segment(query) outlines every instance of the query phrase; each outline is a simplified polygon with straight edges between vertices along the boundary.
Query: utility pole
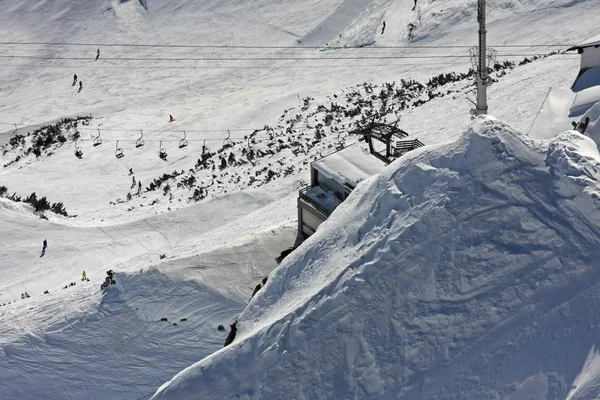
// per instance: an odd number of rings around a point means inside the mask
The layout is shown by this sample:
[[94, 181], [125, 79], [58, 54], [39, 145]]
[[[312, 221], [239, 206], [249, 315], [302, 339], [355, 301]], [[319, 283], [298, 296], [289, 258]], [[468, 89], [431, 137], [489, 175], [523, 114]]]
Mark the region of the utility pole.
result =
[[478, 0], [478, 11], [479, 33], [478, 63], [477, 66], [477, 94], [476, 115], [488, 114], [487, 97], [487, 86], [488, 82], [487, 65], [486, 29], [485, 14], [485, 0]]

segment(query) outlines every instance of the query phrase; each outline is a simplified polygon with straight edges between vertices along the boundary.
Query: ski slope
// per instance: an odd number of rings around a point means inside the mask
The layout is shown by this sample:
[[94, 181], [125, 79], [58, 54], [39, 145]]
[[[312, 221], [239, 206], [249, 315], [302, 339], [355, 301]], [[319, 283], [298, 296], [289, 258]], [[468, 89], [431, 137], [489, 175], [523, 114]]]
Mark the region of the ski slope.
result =
[[[388, 82], [416, 79], [423, 83], [441, 73], [466, 71], [470, 66], [467, 47], [476, 44], [475, 6], [463, 0], [440, 2], [420, 0], [413, 11], [413, 0], [366, 0], [287, 1], [259, 0], [249, 3], [234, 1], [72, 0], [0, 1], [0, 147], [15, 134], [23, 134], [66, 117], [92, 115], [90, 126], [80, 126], [83, 159], [74, 157], [75, 144], [70, 140], [38, 158], [31, 155], [8, 166], [21, 150], [0, 151], [0, 185], [24, 197], [33, 192], [63, 204], [74, 219], [51, 215], [44, 221], [27, 205], [0, 198], [0, 398], [145, 399], [180, 371], [202, 359], [219, 363], [238, 357], [236, 346], [262, 337], [275, 340], [272, 332], [321, 286], [333, 280], [330, 271], [307, 292], [299, 285], [294, 303], [278, 297], [277, 290], [289, 287], [283, 271], [303, 271], [304, 263], [297, 254], [275, 275], [279, 280], [243, 314], [240, 342], [218, 354], [228, 332], [216, 331], [218, 324], [227, 327], [244, 309], [255, 285], [277, 267], [274, 258], [296, 243], [296, 191], [309, 181], [309, 162], [333, 151], [340, 141], [347, 146], [357, 140], [345, 134], [358, 118], [343, 118], [339, 124], [342, 134], [327, 126], [324, 140], [299, 152], [286, 149], [245, 164], [195, 171], [196, 187], [211, 187], [207, 198], [191, 202], [189, 189], [176, 186], [195, 168], [205, 146], [215, 154], [231, 140], [233, 147], [226, 149], [239, 161], [247, 148], [269, 150], [272, 142], [298, 139], [303, 145], [312, 140], [315, 125], [324, 121], [317, 108], [336, 102], [350, 108], [346, 95], [357, 91], [367, 98], [363, 82], [372, 82], [378, 90]], [[594, 35], [597, 1], [500, 1], [488, 5], [489, 44], [498, 46], [498, 60], [520, 61], [526, 56], [562, 49]], [[489, 90], [490, 113], [525, 133], [531, 127], [550, 87], [569, 87], [578, 73], [579, 57], [569, 54], [549, 57], [508, 71]], [[503, 376], [492, 390], [509, 395], [500, 385], [511, 383], [516, 396], [545, 387], [558, 398], [588, 399], [595, 390], [595, 353], [590, 342], [591, 331], [580, 328], [581, 336], [567, 336], [559, 347], [565, 362], [556, 380], [544, 367], [539, 375], [530, 372], [539, 365], [536, 351], [501, 353], [533, 359], [523, 363], [523, 373]], [[445, 95], [391, 114], [410, 135], [435, 148], [441, 158], [445, 143], [465, 141], [473, 93], [470, 82], [456, 82], [435, 90]], [[394, 382], [408, 383], [403, 398], [435, 398], [441, 385], [455, 383], [440, 365], [435, 386], [421, 370], [445, 362], [435, 344], [403, 358], [410, 361]], [[342, 382], [359, 382], [353, 387], [340, 383], [339, 389], [376, 395], [390, 389], [377, 378], [369, 357], [373, 352], [354, 330], [355, 341], [349, 341], [347, 375]], [[187, 387], [208, 386], [196, 367], [163, 388], [158, 397], [190, 396]], [[145, 187], [165, 173], [185, 172], [169, 182], [170, 190], [132, 192], [130, 168]], [[571, 136], [562, 138], [577, 160], [595, 160], [595, 149]], [[426, 317], [414, 335], [429, 338], [425, 326], [437, 333], [448, 318]], [[224, 384], [217, 388], [228, 395], [263, 381], [256, 376], [242, 385]], [[117, 271], [117, 285], [102, 293], [99, 288], [108, 268]], [[311, 238], [298, 254], [322, 254], [325, 244]], [[336, 232], [337, 258], [356, 257]], [[322, 362], [304, 348], [292, 357], [305, 357], [299, 366]], [[300, 391], [332, 394], [318, 382], [311, 388], [293, 384]], [[406, 276], [406, 283], [428, 286], [432, 277]], [[246, 393], [251, 399], [268, 392], [279, 399], [276, 386]], [[484, 313], [478, 323], [484, 328], [498, 320]], [[265, 354], [265, 362], [274, 362], [281, 354], [274, 348]], [[74, 72], [84, 84], [81, 93], [71, 84]], [[487, 385], [485, 379], [468, 387], [474, 393]], [[460, 371], [472, 358], [453, 359]], [[91, 146], [99, 128], [104, 144]], [[146, 144], [141, 149], [134, 146], [142, 131]], [[271, 182], [264, 178], [267, 169], [279, 175]], [[169, 153], [166, 163], [157, 156], [162, 147]], [[290, 135], [286, 130], [296, 116], [301, 116]], [[115, 147], [123, 147], [125, 157], [115, 159]], [[178, 147], [185, 130], [190, 146]], [[42, 240], [50, 242], [46, 253], [40, 258]], [[517, 44], [547, 46], [510, 48], [501, 46]], [[583, 171], [593, 175], [594, 167], [583, 163]], [[273, 309], [256, 309], [256, 304], [273, 304]], [[85, 269], [91, 282], [78, 280]], [[248, 368], [248, 374], [258, 374], [262, 368]], [[254, 144], [246, 139], [258, 129]], [[305, 98], [312, 98], [309, 108], [302, 107]], [[26, 300], [19, 297], [25, 290], [32, 296]], [[598, 110], [588, 111], [595, 122]], [[426, 92], [414, 100], [427, 100]], [[419, 384], [431, 391], [418, 392]], [[347, 264], [334, 264], [341, 271]], [[350, 323], [344, 329], [359, 329]]]

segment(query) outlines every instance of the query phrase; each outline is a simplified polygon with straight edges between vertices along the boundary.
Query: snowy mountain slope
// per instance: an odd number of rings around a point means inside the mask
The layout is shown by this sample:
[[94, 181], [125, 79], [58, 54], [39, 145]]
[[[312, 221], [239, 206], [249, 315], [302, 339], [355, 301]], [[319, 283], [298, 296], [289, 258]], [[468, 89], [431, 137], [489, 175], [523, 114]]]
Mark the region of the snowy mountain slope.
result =
[[[63, 397], [100, 399], [111, 398], [126, 399], [149, 395], [162, 383], [182, 368], [222, 347], [227, 332], [216, 331], [218, 325], [228, 326], [242, 310], [256, 285], [275, 267], [274, 257], [294, 243], [296, 223], [288, 218], [296, 210], [290, 199], [276, 201], [269, 207], [250, 212], [251, 208], [260, 205], [260, 200], [243, 207], [226, 198], [202, 204], [203, 213], [196, 207], [189, 208], [196, 216], [165, 224], [163, 216], [138, 221], [136, 225], [85, 229], [60, 226], [55, 229], [44, 258], [36, 264], [27, 264], [27, 256], [33, 252], [27, 246], [44, 221], [33, 219], [19, 229], [12, 225], [7, 209], [1, 215], [8, 225], [0, 224], [1, 237], [8, 238], [11, 231], [17, 234], [12, 247], [2, 249], [3, 282], [0, 309], [0, 375], [6, 378], [0, 386], [0, 397], [30, 399]], [[98, 288], [108, 268], [116, 270], [116, 284], [103, 293]], [[81, 268], [85, 269], [91, 282], [80, 282]], [[32, 297], [22, 300], [17, 297], [25, 290]], [[245, 216], [236, 215], [231, 209], [244, 211]], [[228, 208], [228, 214], [219, 213], [219, 207]], [[237, 194], [229, 198], [249, 197]], [[196, 224], [196, 232], [188, 230]], [[74, 280], [77, 286], [68, 286]]]
[[[259, 0], [251, 2], [225, 1], [11, 1], [0, 0], [0, 34], [4, 41], [71, 42], [81, 46], [37, 46], [0, 45], [0, 145], [7, 142], [17, 122], [21, 134], [68, 116], [93, 114], [95, 123], [82, 133], [83, 161], [73, 157], [74, 143], [52, 150], [54, 154], [0, 169], [0, 184], [26, 197], [32, 191], [64, 203], [76, 219], [49, 216], [52, 223], [39, 220], [27, 205], [0, 200], [0, 268], [4, 278], [0, 284], [0, 301], [12, 304], [0, 307], [0, 342], [8, 355], [0, 360], [0, 375], [12, 377], [0, 383], [0, 397], [39, 398], [50, 386], [52, 398], [135, 398], [148, 394], [180, 369], [220, 348], [223, 338], [214, 331], [216, 324], [228, 324], [238, 315], [255, 284], [274, 267], [273, 257], [293, 243], [295, 224], [295, 190], [308, 179], [307, 163], [338, 143], [337, 135], [329, 131], [319, 146], [305, 150], [323, 114], [311, 115], [319, 105], [328, 106], [355, 89], [367, 97], [360, 83], [372, 82], [378, 91], [387, 82], [418, 78], [422, 83], [443, 72], [464, 72], [470, 65], [468, 58], [446, 57], [466, 54], [466, 49], [381, 49], [377, 46], [407, 44], [408, 23], [415, 24], [413, 44], [475, 44], [474, 2], [446, 2], [453, 13], [440, 10], [444, 3], [421, 0], [414, 13], [410, 1], [286, 1]], [[187, 203], [189, 189], [176, 187], [183, 177], [169, 181], [174, 199], [162, 193], [163, 187], [125, 204], [110, 205], [131, 191], [130, 167], [145, 186], [164, 174], [193, 168], [201, 155], [204, 138], [212, 153], [221, 148], [230, 128], [237, 161], [244, 147], [244, 137], [267, 124], [273, 127], [282, 141], [300, 134], [304, 151], [292, 157], [289, 149], [262, 158], [256, 166], [241, 165], [218, 172], [213, 193], [199, 204]], [[593, 17], [600, 6], [595, 1], [512, 2], [488, 4], [490, 44], [581, 42], [596, 26]], [[577, 56], [562, 56], [525, 65], [512, 71], [491, 88], [490, 111], [526, 131], [550, 86], [570, 82], [577, 70]], [[456, 92], [398, 112], [403, 128], [430, 145], [459, 138], [468, 121], [467, 82], [439, 88]], [[282, 49], [255, 48], [117, 47], [96, 44], [139, 43], [191, 46], [200, 45], [299, 46]], [[282, 175], [286, 168], [280, 162], [298, 166], [291, 174], [266, 183], [258, 181], [238, 193], [234, 172], [247, 182], [270, 169]], [[176, 334], [154, 323], [159, 303], [169, 321], [191, 311], [194, 317]], [[102, 299], [96, 286], [107, 268], [118, 269], [119, 284]], [[413, 56], [435, 53], [442, 59], [324, 59], [328, 57]], [[374, 45], [359, 49], [305, 49], [298, 39], [318, 45]], [[309, 126], [296, 128], [294, 135], [284, 135], [287, 120], [299, 114]], [[84, 266], [92, 278], [91, 286], [62, 287], [79, 277]], [[549, 52], [552, 48], [527, 48], [511, 59], [520, 61], [526, 54]], [[552, 379], [538, 376], [522, 382], [523, 389], [548, 382]], [[265, 131], [257, 135], [256, 148], [267, 149], [271, 139]], [[105, 144], [94, 149], [90, 137], [100, 127]], [[202, 169], [197, 186], [211, 185], [211, 171]], [[590, 347], [572, 354], [573, 364], [581, 366]], [[73, 72], [85, 83], [81, 94], [71, 87]], [[141, 128], [148, 143], [141, 150], [133, 147]], [[191, 145], [184, 150], [176, 147], [185, 129]], [[166, 163], [157, 155], [161, 139], [170, 156]], [[129, 347], [130, 351], [109, 359], [98, 355]], [[125, 159], [114, 158], [115, 140], [125, 149]], [[51, 244], [44, 259], [38, 254], [43, 237]], [[595, 386], [588, 374], [577, 383], [583, 388]], [[302, 98], [315, 97], [308, 110], [302, 111]], [[138, 332], [141, 326], [148, 333], [127, 337], [124, 332]], [[18, 299], [24, 289], [33, 294], [31, 299]], [[149, 368], [154, 351], [162, 360]], [[2, 166], [15, 155], [0, 155]], [[515, 49], [500, 49], [501, 59]], [[221, 62], [204, 58], [239, 58]], [[384, 19], [388, 23], [384, 34], [379, 33]], [[187, 300], [179, 298], [181, 292], [192, 293]], [[174, 114], [176, 121], [168, 124], [168, 114]], [[102, 57], [93, 61], [99, 46]], [[101, 312], [111, 316], [97, 321]], [[288, 56], [291, 60], [269, 60]]]
[[[0, 360], [0, 369], [4, 381], [0, 388], [0, 397], [7, 399], [70, 398], [78, 399], [137, 398], [148, 394], [162, 381], [171, 374], [222, 346], [225, 335], [217, 330], [217, 324], [227, 324], [244, 305], [242, 301], [220, 295], [204, 286], [188, 281], [173, 281], [154, 269], [134, 274], [116, 274], [117, 284], [102, 297], [97, 290], [99, 280], [96, 276], [93, 282], [77, 282], [77, 286], [68, 288], [52, 295], [61, 295], [61, 301], [50, 301], [39, 293], [32, 293], [32, 298], [22, 301], [18, 308], [27, 308], [27, 313], [21, 312], [18, 318], [3, 318], [4, 324], [22, 332], [22, 339], [3, 344]], [[40, 321], [32, 320], [32, 315], [49, 317], [56, 313], [65, 315], [58, 320], [41, 321], [48, 327], [40, 332], [36, 326]], [[94, 302], [90, 304], [88, 297], [93, 293]], [[5, 306], [0, 313], [4, 313], [12, 306]]]
[[[38, 219], [25, 218], [14, 212], [4, 209], [0, 210], [3, 222], [0, 231], [3, 237], [10, 237], [10, 242], [0, 253], [0, 263], [3, 267], [3, 290], [0, 301], [4, 302], [19, 298], [16, 294], [22, 292], [21, 282], [26, 281], [29, 289], [40, 293], [53, 286], [61, 286], [67, 276], [79, 276], [82, 270], [95, 271], [98, 278], [109, 268], [118, 266], [133, 257], [154, 253], [155, 258], [159, 249], [182, 243], [189, 247], [191, 239], [195, 244], [203, 234], [210, 235], [215, 231], [230, 223], [238, 223], [245, 216], [270, 204], [280, 196], [285, 197], [287, 193], [270, 196], [262, 193], [256, 197], [246, 194], [237, 193], [214, 202], [205, 203], [166, 215], [150, 217], [133, 223], [111, 226], [83, 228], [60, 225]], [[40, 257], [41, 244], [44, 239], [48, 240], [48, 248], [43, 257]], [[30, 277], [23, 277], [23, 271], [27, 271]]]
[[[79, 160], [71, 155], [71, 148], [58, 148], [53, 156], [26, 164], [40, 174], [52, 173], [52, 181], [43, 186], [27, 183], [13, 182], [8, 187], [29, 187], [56, 200], [64, 200], [57, 195], [65, 192], [65, 186], [53, 193], [54, 181], [73, 188], [72, 200], [91, 209], [96, 205], [96, 217], [81, 215], [74, 220], [57, 218], [57, 225], [35, 219], [35, 215], [30, 212], [25, 223], [12, 212], [2, 219], [10, 223], [0, 228], [2, 237], [11, 237], [11, 249], [4, 253], [0, 264], [10, 267], [4, 271], [6, 278], [2, 298], [4, 302], [13, 301], [25, 290], [35, 296], [36, 309], [23, 308], [32, 298], [6, 307], [3, 322], [14, 328], [4, 331], [3, 340], [18, 348], [24, 341], [32, 349], [19, 359], [23, 368], [34, 360], [34, 353], [47, 354], [47, 358], [39, 362], [38, 371], [10, 388], [9, 394], [19, 387], [43, 388], [48, 380], [61, 379], [48, 372], [47, 366], [55, 360], [61, 360], [75, 343], [71, 340], [56, 342], [30, 341], [30, 334], [36, 337], [61, 325], [63, 320], [76, 321], [83, 319], [81, 330], [89, 333], [85, 341], [107, 343], [105, 337], [120, 327], [127, 330], [122, 318], [116, 319], [103, 329], [85, 323], [88, 314], [94, 314], [101, 308], [96, 290], [99, 280], [107, 268], [136, 275], [140, 269], [155, 265], [161, 253], [168, 256], [156, 268], [174, 280], [193, 281], [204, 290], [216, 293], [240, 305], [226, 314], [216, 314], [210, 309], [204, 309], [211, 322], [227, 325], [243, 307], [239, 301], [248, 299], [251, 288], [274, 268], [273, 258], [284, 248], [291, 246], [295, 227], [295, 178], [291, 176], [257, 188], [247, 194], [237, 193], [150, 218], [143, 216], [146, 208], [151, 214], [164, 211], [173, 204], [148, 206], [140, 209], [134, 221], [123, 223], [129, 216], [113, 218], [114, 206], [97, 207], [99, 193], [82, 194], [77, 191], [77, 187], [88, 187], [89, 183], [64, 174], [65, 169], [78, 168], [83, 176], [95, 175], [102, 164], [104, 171], [103, 186], [108, 187], [115, 176], [110, 167], [120, 162], [111, 156], [112, 149], [103, 146], [99, 148], [85, 148], [84, 160]], [[454, 111], [445, 105], [452, 103], [450, 96], [436, 99], [407, 112], [416, 117], [406, 118], [407, 124], [415, 123], [414, 130], [422, 140], [432, 143], [455, 134], [456, 129], [448, 130], [448, 124]], [[110, 391], [117, 397], [128, 398], [130, 393], [142, 395], [149, 388], [158, 386], [156, 379], [145, 379], [140, 386], [131, 386], [128, 381], [122, 381], [123, 387], [114, 382], [115, 373], [124, 373], [118, 368], [121, 358], [103, 361], [102, 374], [94, 375], [94, 379], [115, 389]], [[218, 349], [215, 343], [202, 340], [194, 346], [194, 353], [179, 357], [187, 363], [174, 363], [172, 368], [157, 373], [145, 371], [144, 375], [166, 380], [178, 370]], [[541, 61], [514, 70], [498, 82], [499, 87], [513, 88], [516, 77], [534, 77], [548, 66]], [[289, 163], [299, 165], [322, 152], [332, 151], [328, 147], [337, 140], [328, 130], [321, 148], [317, 147], [310, 153], [293, 156], [284, 150], [277, 157]], [[80, 275], [83, 264], [95, 283], [85, 291], [77, 292], [76, 300], [66, 297], [73, 289], [61, 290], [63, 286]], [[305, 111], [294, 109], [284, 114], [281, 123], [299, 113], [312, 125], [314, 116], [325, 117], [326, 113], [312, 115], [318, 106], [315, 102]], [[436, 102], [439, 117], [427, 132], [420, 132], [418, 120], [434, 110]], [[145, 357], [150, 357], [143, 335], [129, 342]], [[145, 162], [137, 161], [151, 172], [159, 160], [153, 152], [140, 151], [149, 159]], [[177, 299], [176, 288], [168, 293], [159, 293], [167, 310]], [[38, 259], [39, 244], [45, 236], [50, 240], [50, 246], [44, 259]], [[163, 343], [175, 355], [192, 349], [171, 347], [167, 336], [161, 336]], [[270, 148], [264, 145], [269, 135], [261, 133], [255, 146], [266, 151]], [[125, 190], [131, 183], [123, 166], [119, 178]], [[64, 376], [81, 369], [78, 363], [72, 363], [69, 368], [60, 370]], [[455, 88], [452, 84], [439, 90], [456, 89], [460, 93], [469, 83], [460, 81]], [[5, 176], [19, 177], [22, 170], [12, 165]], [[83, 383], [91, 379], [91, 371], [86, 369], [77, 376]], [[242, 176], [244, 170], [260, 169], [263, 164], [257, 163], [258, 167], [242, 166], [235, 167]], [[75, 398], [95, 396], [84, 386]], [[297, 127], [303, 135], [311, 138], [315, 135], [307, 127]], [[342, 92], [329, 99], [344, 105]], [[74, 301], [82, 303], [75, 309], [63, 306]], [[261, 231], [269, 232], [273, 228], [275, 232], [254, 240]], [[140, 168], [135, 166], [136, 175], [147, 182]], [[40, 300], [41, 293], [48, 288], [52, 294]], [[256, 208], [257, 212], [245, 218], [241, 216]], [[284, 131], [275, 136], [288, 140]], [[4, 200], [18, 210], [21, 205]], [[355, 91], [364, 93], [365, 87], [355, 87]], [[220, 302], [217, 295], [209, 301]], [[13, 365], [16, 359], [11, 358], [6, 361]], [[283, 220], [288, 228], [279, 228]], [[265, 160], [276, 165], [272, 157]], [[129, 162], [133, 156], [128, 153], [126, 158]], [[235, 186], [229, 185], [226, 190], [234, 190]], [[530, 83], [528, 90], [538, 85]], [[262, 225], [256, 224], [258, 215]], [[81, 217], [89, 221], [82, 224]]]
[[600, 155], [591, 139], [568, 132], [549, 142], [535, 142], [506, 125], [490, 119], [480, 120], [454, 143], [417, 151], [391, 165], [389, 170], [361, 185], [321, 228], [272, 275], [268, 283], [240, 316], [237, 337], [232, 345], [182, 372], [156, 394], [155, 399], [235, 398], [260, 399], [307, 398], [449, 399], [515, 396], [532, 388], [527, 379], [538, 379], [534, 398], [564, 399], [598, 336], [594, 298], [599, 294], [596, 263], [600, 225], [597, 202]]
[[[332, 151], [333, 147], [356, 142], [357, 138], [347, 133], [374, 116], [390, 120], [401, 118], [401, 127], [426, 144], [450, 139], [460, 132], [455, 129], [448, 129], [448, 121], [453, 118], [455, 126], [467, 125], [473, 96], [470, 76], [465, 75], [450, 83], [438, 85], [432, 79], [422, 83], [389, 82], [376, 87], [367, 83], [344, 89], [319, 101], [308, 97], [302, 99], [303, 105], [286, 109], [272, 125], [250, 132], [233, 132], [233, 140], [190, 141], [188, 147], [181, 149], [177, 145], [182, 136], [153, 131], [144, 133], [145, 147], [134, 146], [136, 139], [117, 140], [119, 133], [112, 131], [103, 134], [103, 145], [96, 147], [92, 146], [93, 125], [100, 123], [96, 119], [63, 131], [66, 138], [78, 132], [82, 136], [76, 144], [70, 139], [64, 144], [59, 143], [37, 158], [28, 150], [36, 136], [24, 137], [23, 143], [15, 147], [8, 146], [3, 155], [7, 162], [0, 174], [11, 193], [18, 187], [22, 196], [35, 191], [51, 199], [63, 201], [70, 213], [79, 216], [68, 223], [88, 225], [121, 223], [145, 217], [147, 208], [160, 212], [186, 207], [191, 202], [222, 195], [247, 187], [274, 186], [270, 182], [289, 176], [301, 175], [308, 170], [308, 163]], [[539, 108], [544, 95], [551, 85], [568, 85], [577, 72], [576, 60], [568, 56], [557, 55], [531, 63], [501, 70], [492, 76], [500, 81], [491, 87], [490, 106], [499, 117], [514, 118], [522, 129], [528, 129]], [[82, 191], [81, 182], [63, 174], [63, 168], [72, 169], [89, 178], [95, 190]], [[167, 162], [160, 159], [155, 148], [157, 134], [165, 139], [159, 144], [169, 155]], [[423, 129], [422, 116], [434, 112], [438, 117], [428, 123], [427, 130]], [[115, 146], [123, 147], [125, 156], [120, 160], [114, 157]], [[81, 160], [72, 154], [77, 144], [84, 152]], [[97, 207], [99, 201], [110, 204], [110, 210]], [[76, 197], [64, 198], [64, 193], [74, 193]], [[39, 183], [38, 176], [47, 176], [47, 180]], [[160, 177], [165, 169], [170, 178]], [[25, 181], [21, 178], [26, 174], [33, 178]], [[130, 167], [135, 171], [133, 177], [127, 172]], [[136, 185], [143, 182], [141, 194]], [[314, 133], [317, 126], [321, 134]], [[158, 181], [158, 188], [151, 186]]]
[[[195, 164], [204, 142], [214, 151], [227, 136], [226, 129], [232, 129], [232, 137], [242, 139], [256, 128], [272, 123], [282, 110], [297, 105], [300, 97], [311, 96], [322, 102], [326, 96], [356, 84], [357, 75], [366, 81], [396, 81], [400, 78], [428, 78], [443, 71], [464, 70], [469, 64], [468, 59], [373, 61], [262, 61], [143, 61], [152, 58], [209, 57], [323, 57], [334, 53], [305, 49], [271, 49], [103, 48], [101, 59], [93, 62], [96, 46], [30, 46], [2, 45], [6, 63], [15, 63], [19, 68], [3, 70], [0, 79], [5, 93], [0, 108], [2, 135], [7, 141], [13, 123], [18, 123], [21, 133], [31, 132], [31, 127], [66, 116], [94, 114], [94, 123], [81, 134], [85, 163], [72, 157], [73, 146], [55, 153], [56, 158], [13, 171], [2, 170], [2, 183], [23, 196], [37, 190], [55, 201], [63, 201], [71, 212], [85, 218], [106, 218], [104, 211], [96, 214], [98, 198], [108, 203], [124, 199], [129, 189], [128, 168], [134, 167], [137, 179], [145, 184], [164, 173], [187, 170]], [[294, 45], [296, 39], [274, 35], [269, 26], [286, 26], [302, 37], [328, 19], [352, 21], [351, 26], [329, 24], [327, 29], [338, 29], [343, 38], [366, 42], [375, 38], [377, 43], [388, 35], [379, 35], [380, 21], [370, 21], [385, 10], [391, 17], [413, 15], [404, 9], [405, 3], [373, 2], [359, 6], [350, 1], [296, 2], [283, 10], [278, 2], [264, 0], [248, 6], [235, 2], [194, 2], [162, 3], [129, 1], [92, 3], [81, 1], [57, 2], [11, 2], [0, 15], [7, 38], [20, 41], [99, 42], [98, 38], [110, 39], [109, 44], [138, 42], [186, 44], [257, 44], [262, 36], [275, 45]], [[526, 18], [536, 5], [517, 10], [507, 9], [504, 3], [490, 6], [491, 19], [508, 23], [516, 15]], [[84, 191], [78, 181], [57, 176], [58, 165], [79, 171], [90, 179]], [[422, 1], [416, 11], [434, 18], [422, 26], [438, 25], [447, 18]], [[563, 9], [563, 17], [590, 11], [590, 2], [582, 2]], [[72, 71], [84, 82], [84, 92], [78, 93], [70, 87]], [[96, 134], [99, 127], [106, 145], [96, 149], [91, 147], [91, 136]], [[564, 38], [578, 42], [588, 23], [582, 20], [578, 32], [571, 32]], [[10, 57], [16, 54], [20, 57], [40, 56], [77, 58], [73, 60], [36, 60]], [[191, 146], [182, 152], [175, 147], [186, 129]], [[342, 57], [365, 55], [363, 48], [334, 51]], [[140, 129], [148, 143], [142, 150], [133, 147]], [[113, 158], [117, 139], [125, 152], [125, 159], [118, 161]], [[452, 10], [458, 20], [472, 24], [469, 14], [461, 16], [455, 1]], [[170, 155], [168, 164], [157, 158], [161, 143]], [[544, 21], [536, 19], [522, 25], [524, 29], [539, 29]], [[126, 203], [117, 215], [121, 218], [133, 207]], [[466, 55], [465, 49], [447, 49], [446, 53]], [[404, 38], [391, 32], [396, 39], [385, 44], [404, 43]], [[419, 119], [406, 118], [407, 125], [422, 125]], [[406, 52], [393, 50], [375, 54], [394, 55]], [[177, 122], [168, 124], [168, 114], [174, 114]], [[490, 27], [490, 34], [509, 31]], [[459, 102], [467, 111], [470, 104], [465, 100]], [[440, 33], [437, 41], [444, 43], [446, 36]], [[161, 211], [175, 206], [164, 203]], [[529, 38], [544, 42], [541, 35]], [[137, 219], [145, 214], [136, 209]], [[388, 21], [388, 30], [397, 29]], [[131, 56], [140, 61], [124, 61]], [[26, 114], [20, 104], [28, 104]], [[48, 94], [39, 102], [40, 93]], [[415, 50], [409, 50], [406, 55], [414, 55]], [[78, 195], [65, 198], [64, 193]]]

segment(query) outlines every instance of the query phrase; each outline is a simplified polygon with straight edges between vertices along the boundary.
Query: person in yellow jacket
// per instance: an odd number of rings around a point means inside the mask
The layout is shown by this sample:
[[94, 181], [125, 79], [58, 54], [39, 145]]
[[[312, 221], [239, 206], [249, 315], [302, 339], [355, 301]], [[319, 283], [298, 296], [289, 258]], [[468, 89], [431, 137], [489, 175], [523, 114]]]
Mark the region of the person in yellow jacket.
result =
[[87, 277], [86, 273], [87, 272], [83, 271], [82, 276], [82, 281], [86, 281]]

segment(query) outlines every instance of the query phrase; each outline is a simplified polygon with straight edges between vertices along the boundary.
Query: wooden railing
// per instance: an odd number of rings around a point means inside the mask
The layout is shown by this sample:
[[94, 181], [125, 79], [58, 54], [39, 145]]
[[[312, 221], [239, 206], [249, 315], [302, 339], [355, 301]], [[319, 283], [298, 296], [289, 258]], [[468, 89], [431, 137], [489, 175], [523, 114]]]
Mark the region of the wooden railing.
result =
[[425, 145], [417, 139], [412, 139], [414, 140], [397, 141], [395, 145], [394, 151], [394, 155], [396, 156], [400, 156], [408, 152], [417, 148], [422, 147]]

